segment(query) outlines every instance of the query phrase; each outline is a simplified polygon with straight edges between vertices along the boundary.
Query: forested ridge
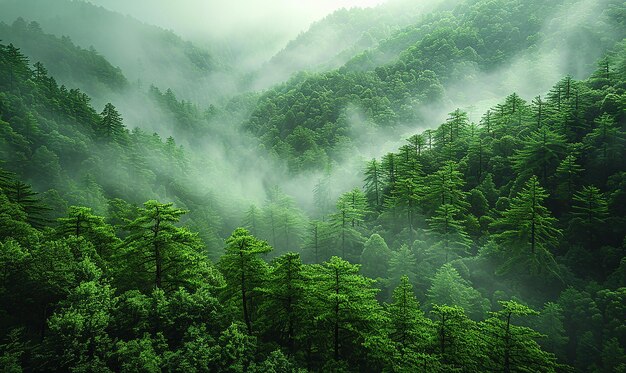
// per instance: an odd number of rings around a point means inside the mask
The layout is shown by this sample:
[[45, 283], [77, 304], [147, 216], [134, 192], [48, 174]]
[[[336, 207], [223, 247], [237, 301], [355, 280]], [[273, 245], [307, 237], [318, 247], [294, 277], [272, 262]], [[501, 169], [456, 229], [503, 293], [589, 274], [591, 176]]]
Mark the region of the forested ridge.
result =
[[[575, 5], [568, 1], [538, 2], [510, 1], [461, 1], [453, 10], [430, 13], [421, 21], [397, 32], [374, 47], [356, 55], [341, 68], [320, 74], [300, 74], [268, 91], [261, 98], [246, 126], [261, 139], [266, 146], [281, 157], [289, 160], [290, 170], [299, 171], [320, 167], [329, 162], [342, 160], [359, 149], [351, 135], [352, 117], [360, 114], [368, 125], [363, 129], [376, 133], [374, 129], [381, 127], [388, 132], [409, 123], [419, 122], [424, 117], [414, 108], [420, 104], [434, 105], [458, 93], [447, 88], [454, 82], [473, 83], [463, 80], [483, 72], [489, 72], [513, 62], [515, 57], [528, 50], [531, 58], [540, 59], [537, 51], [541, 41], [550, 39], [550, 34], [544, 35], [546, 22], [561, 13], [566, 14]], [[568, 58], [573, 66], [580, 64], [594, 51], [588, 45], [611, 47], [613, 43], [625, 37], [623, 26], [623, 2], [602, 1], [583, 11], [598, 15], [592, 18], [591, 24], [580, 24], [576, 32], [564, 33], [554, 32], [551, 48], [586, 41], [577, 54], [576, 47]]]
[[[177, 98], [173, 90], [149, 86], [145, 94], [172, 124], [169, 137], [128, 126], [113, 101], [96, 109], [85, 92], [60, 84], [43, 63], [29, 60], [17, 41], [61, 45], [73, 64], [67, 83], [100, 82], [114, 89], [128, 85], [122, 73], [96, 52], [43, 33], [37, 24], [19, 20], [10, 27], [0, 24], [0, 31], [16, 35], [15, 44], [0, 41], [0, 371], [54, 371], [405, 372], [626, 372], [626, 258], [626, 43], [615, 34], [597, 39], [613, 47], [597, 61], [593, 72], [581, 81], [566, 75], [540, 96], [524, 98], [513, 92], [473, 122], [466, 111], [450, 107], [446, 121], [409, 136], [397, 150], [354, 166], [362, 182], [335, 198], [336, 181], [328, 170], [307, 193], [314, 202], [313, 210], [305, 210], [278, 185], [268, 185], [264, 202], [241, 201], [215, 186], [198, 185], [199, 178], [216, 176], [221, 162], [244, 163], [235, 147], [217, 161], [201, 147], [204, 140], [229, 141], [229, 132], [217, 126], [231, 116], [259, 134], [258, 159], [283, 159], [293, 176], [324, 165], [328, 169], [350, 154], [350, 134], [321, 136], [340, 129], [345, 105], [370, 102], [351, 93], [342, 96], [341, 86], [357, 89], [364, 80], [373, 79], [369, 99], [389, 102], [366, 114], [379, 128], [392, 128], [416, 117], [397, 117], [404, 99], [425, 100], [432, 85], [444, 96], [442, 83], [421, 85], [410, 74], [455, 77], [463, 63], [506, 64], [505, 54], [488, 47], [467, 61], [467, 47], [446, 55], [446, 34], [494, 46], [487, 37], [466, 32], [463, 21], [485, 13], [481, 8], [519, 6], [506, 16], [521, 23], [555, 5], [504, 1], [476, 1], [468, 12], [462, 7], [424, 19], [425, 35], [396, 62], [371, 69], [364, 59], [374, 60], [378, 49], [370, 49], [339, 70], [308, 76], [303, 74], [263, 94], [246, 94], [207, 108]], [[623, 27], [623, 6], [609, 6], [601, 21]], [[379, 49], [422, 31], [410, 27], [377, 45]], [[287, 137], [273, 144], [260, 128], [263, 124]], [[389, 89], [394, 74], [407, 83]], [[56, 48], [36, 51], [48, 60]], [[323, 114], [297, 111], [299, 103]], [[232, 183], [252, 184], [245, 173]], [[499, 50], [513, 53], [519, 44], [513, 43]], [[60, 76], [69, 72], [61, 64], [54, 67]], [[441, 24], [458, 23], [458, 30]]]

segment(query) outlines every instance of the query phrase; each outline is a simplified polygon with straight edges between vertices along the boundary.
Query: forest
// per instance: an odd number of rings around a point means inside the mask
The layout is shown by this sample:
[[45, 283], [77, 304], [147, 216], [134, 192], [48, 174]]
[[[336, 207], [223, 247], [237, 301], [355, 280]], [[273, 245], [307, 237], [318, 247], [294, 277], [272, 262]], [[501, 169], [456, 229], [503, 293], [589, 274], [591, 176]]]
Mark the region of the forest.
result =
[[[113, 1], [0, 0], [0, 372], [626, 372], [626, 3], [615, 0], [453, 0], [424, 2], [389, 0], [373, 5], [340, 8], [289, 37], [291, 41], [255, 66], [240, 63], [246, 52], [234, 35], [230, 51], [149, 23]], [[193, 11], [194, 0], [179, 5]]]

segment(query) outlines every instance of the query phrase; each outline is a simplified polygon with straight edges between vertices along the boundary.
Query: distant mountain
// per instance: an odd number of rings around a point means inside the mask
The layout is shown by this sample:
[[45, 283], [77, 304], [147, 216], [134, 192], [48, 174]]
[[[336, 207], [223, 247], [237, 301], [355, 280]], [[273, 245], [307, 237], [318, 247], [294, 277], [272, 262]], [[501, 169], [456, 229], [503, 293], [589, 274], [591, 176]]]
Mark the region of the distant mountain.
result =
[[12, 43], [20, 47], [22, 51], [33, 63], [40, 62], [44, 64], [52, 75], [62, 84], [71, 87], [81, 87], [88, 95], [99, 97], [114, 92], [119, 92], [128, 87], [129, 83], [120, 68], [114, 66], [110, 63], [94, 49], [84, 49], [76, 45], [67, 37], [58, 37], [45, 33], [37, 22], [28, 22], [19, 17], [11, 26], [0, 21], [0, 40], [6, 44]]
[[58, 36], [67, 36], [75, 43], [86, 48], [92, 46], [101, 53], [114, 65], [120, 67], [132, 82], [141, 81], [146, 87], [151, 84], [170, 88], [182, 96], [190, 99], [205, 100], [213, 94], [206, 86], [211, 78], [211, 74], [218, 72], [221, 68], [220, 64], [206, 51], [182, 39], [174, 33], [155, 26], [145, 24], [135, 19], [83, 1], [57, 0], [0, 0], [0, 20], [10, 24], [19, 17], [38, 22], [43, 29]]
[[[359, 8], [341, 9], [312, 24], [307, 31], [303, 32], [290, 42], [266, 64], [262, 67], [255, 77], [253, 84], [255, 88], [265, 88], [273, 84], [285, 81], [293, 74], [303, 70], [310, 71], [320, 71], [329, 70], [341, 66], [356, 55], [370, 48], [376, 47], [380, 41], [388, 38], [408, 25], [416, 23], [429, 12], [442, 6], [440, 1], [434, 1], [427, 4], [403, 0], [395, 0], [370, 8]], [[450, 7], [450, 2], [445, 4]]]

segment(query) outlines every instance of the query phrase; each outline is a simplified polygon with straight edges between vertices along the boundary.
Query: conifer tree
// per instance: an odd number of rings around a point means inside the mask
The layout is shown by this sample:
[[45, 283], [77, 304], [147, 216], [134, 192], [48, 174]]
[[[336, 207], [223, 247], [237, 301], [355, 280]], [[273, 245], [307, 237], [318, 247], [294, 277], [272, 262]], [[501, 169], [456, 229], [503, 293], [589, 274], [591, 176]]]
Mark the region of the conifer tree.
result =
[[258, 292], [257, 288], [262, 286], [267, 277], [267, 266], [263, 260], [258, 257], [261, 255], [269, 252], [273, 249], [264, 241], [259, 240], [253, 236], [243, 228], [237, 228], [226, 242], [225, 254], [220, 258], [219, 267], [224, 275], [226, 282], [226, 299], [233, 300], [239, 307], [249, 335], [253, 332], [252, 324], [253, 314], [259, 302], [256, 296]]
[[492, 227], [499, 232], [492, 237], [499, 246], [504, 262], [499, 269], [499, 273], [506, 273], [516, 269], [524, 268], [532, 273], [542, 273], [555, 271], [555, 264], [551, 249], [555, 248], [561, 235], [561, 231], [555, 227], [556, 220], [547, 208], [542, 205], [548, 194], [540, 185], [537, 176], [532, 176], [517, 196], [512, 199], [510, 208], [503, 213], [501, 218], [492, 223]]
[[570, 202], [573, 195], [575, 187], [580, 178], [580, 173], [582, 173], [583, 169], [577, 162], [576, 157], [572, 154], [568, 154], [563, 160], [556, 169], [557, 187], [557, 195], [564, 200]]
[[427, 292], [428, 306], [430, 308], [436, 305], [459, 306], [469, 316], [476, 319], [480, 319], [489, 308], [488, 301], [483, 298], [479, 292], [472, 287], [470, 283], [463, 279], [455, 268], [450, 264], [445, 264], [437, 271]]
[[598, 188], [594, 186], [584, 186], [581, 190], [574, 194], [570, 224], [570, 230], [573, 238], [577, 238], [588, 244], [596, 243], [604, 230], [604, 226], [609, 216], [608, 205], [606, 199]]
[[399, 285], [394, 289], [392, 297], [393, 301], [387, 308], [390, 319], [390, 337], [396, 345], [401, 355], [405, 355], [411, 351], [424, 352], [428, 346], [432, 331], [432, 325], [421, 310], [408, 276], [402, 276]]
[[174, 208], [172, 203], [163, 204], [154, 200], [144, 202], [144, 207], [140, 210], [138, 218], [127, 224], [125, 228], [129, 233], [122, 245], [120, 268], [126, 276], [130, 276], [127, 280], [145, 291], [151, 288], [157, 288], [170, 291], [182, 286], [194, 287], [198, 285], [202, 278], [201, 274], [206, 268], [206, 260], [201, 253], [202, 245], [196, 234], [175, 225], [186, 212], [182, 209]]
[[325, 353], [326, 359], [355, 359], [364, 354], [363, 343], [382, 332], [383, 325], [387, 321], [375, 297], [378, 290], [373, 287], [374, 281], [359, 274], [359, 267], [337, 257], [332, 257], [329, 261], [313, 268], [311, 291], [316, 300], [313, 306], [313, 312], [316, 316], [314, 329], [319, 350]]
[[383, 183], [381, 166], [377, 160], [373, 159], [366, 164], [365, 173], [365, 192], [370, 203], [373, 208], [377, 210], [382, 207], [382, 203], [384, 187]]
[[266, 320], [269, 338], [283, 343], [291, 355], [295, 353], [298, 341], [303, 339], [305, 332], [304, 328], [307, 317], [305, 306], [306, 300], [306, 281], [305, 268], [299, 254], [291, 252], [278, 257], [273, 262], [267, 280], [262, 287], [257, 290], [263, 294], [264, 300], [261, 307], [261, 313]]
[[390, 256], [391, 256], [391, 252], [383, 238], [379, 234], [374, 234], [365, 242], [363, 251], [360, 257], [360, 262], [362, 266], [362, 272], [364, 276], [371, 278], [385, 278], [387, 274]]
[[458, 209], [452, 205], [448, 204], [443, 204], [438, 207], [434, 215], [428, 219], [429, 227], [429, 233], [435, 242], [430, 251], [431, 255], [434, 257], [437, 264], [444, 264], [455, 258], [468, 252], [471, 242], [460, 221], [455, 218], [458, 214]]
[[107, 103], [104, 108], [101, 114], [100, 113], [101, 119], [97, 130], [100, 135], [101, 136], [107, 139], [120, 140], [125, 132], [125, 128], [123, 124], [121, 116], [115, 107], [115, 106], [110, 103]]
[[544, 127], [533, 132], [525, 139], [523, 148], [517, 151], [513, 158], [513, 168], [516, 172], [519, 178], [523, 180], [533, 175], [539, 175], [541, 183], [546, 184], [548, 177], [554, 173], [565, 151], [565, 137]]
[[501, 311], [493, 312], [491, 317], [482, 323], [483, 333], [488, 336], [488, 347], [486, 351], [489, 358], [486, 361], [485, 368], [491, 371], [514, 372], [529, 371], [556, 372], [558, 367], [554, 355], [543, 351], [536, 341], [541, 335], [530, 328], [514, 325], [514, 319], [539, 314], [528, 307], [513, 301], [500, 301]]
[[425, 186], [424, 190], [423, 201], [426, 211], [432, 214], [440, 205], [449, 204], [455, 206], [459, 211], [463, 211], [469, 206], [465, 199], [466, 193], [462, 190], [464, 183], [463, 174], [458, 171], [456, 162], [446, 162], [439, 170], [427, 176], [424, 182]]

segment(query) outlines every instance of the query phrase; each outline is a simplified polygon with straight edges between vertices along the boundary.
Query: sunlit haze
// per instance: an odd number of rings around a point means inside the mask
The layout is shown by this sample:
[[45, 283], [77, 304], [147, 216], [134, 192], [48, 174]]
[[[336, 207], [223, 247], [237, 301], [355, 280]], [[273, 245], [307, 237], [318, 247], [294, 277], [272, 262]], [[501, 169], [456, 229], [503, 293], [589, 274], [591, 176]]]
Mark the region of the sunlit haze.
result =
[[263, 56], [268, 57], [299, 33], [306, 30], [310, 24], [340, 8], [363, 7], [371, 7], [385, 2], [385, 0], [271, 0], [264, 1], [252, 0], [182, 0], [178, 1], [162, 0], [90, 0], [92, 3], [127, 14], [146, 22], [168, 28], [198, 43], [209, 42], [222, 42], [240, 43], [242, 37], [250, 43], [263, 46]]

